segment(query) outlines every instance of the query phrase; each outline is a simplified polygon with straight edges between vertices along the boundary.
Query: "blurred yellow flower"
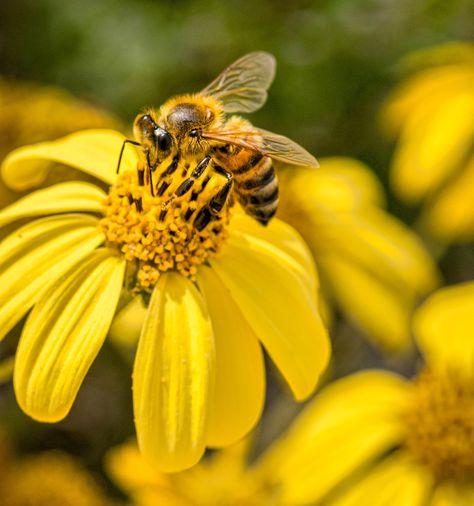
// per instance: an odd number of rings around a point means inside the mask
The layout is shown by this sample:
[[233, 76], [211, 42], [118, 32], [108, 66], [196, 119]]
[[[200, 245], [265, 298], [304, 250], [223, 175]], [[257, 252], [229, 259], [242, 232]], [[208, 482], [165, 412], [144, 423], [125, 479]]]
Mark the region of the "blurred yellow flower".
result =
[[[163, 470], [173, 471], [192, 466], [200, 459], [206, 446], [221, 447], [238, 440], [254, 426], [260, 416], [264, 399], [265, 379], [261, 342], [299, 400], [311, 395], [330, 355], [327, 333], [317, 310], [317, 281], [311, 256], [299, 235], [291, 227], [275, 219], [266, 229], [240, 212], [224, 210], [221, 218], [199, 232], [182, 218], [186, 204], [172, 205], [165, 221], [159, 219], [162, 201], [170, 195], [151, 197], [148, 187], [136, 184], [137, 153], [131, 148], [122, 162], [122, 175], [114, 174], [124, 137], [113, 131], [83, 131], [53, 142], [22, 148], [9, 155], [2, 167], [3, 178], [10, 187], [24, 190], [42, 181], [52, 161], [75, 167], [111, 185], [108, 196], [98, 187], [84, 182], [64, 182], [32, 193], [0, 212], [0, 227], [20, 219], [44, 216], [18, 228], [0, 244], [0, 325], [2, 337], [31, 309], [19, 341], [14, 370], [14, 385], [18, 403], [27, 414], [40, 421], [55, 422], [67, 415], [83, 379], [105, 339], [121, 296], [127, 295], [124, 285], [136, 296], [131, 305], [147, 303], [133, 371], [133, 390], [135, 421], [140, 448]], [[129, 194], [141, 200], [142, 213], [130, 202]], [[206, 189], [217, 183], [211, 178]]]
[[408, 204], [423, 204], [420, 226], [423, 231], [442, 242], [473, 240], [474, 233], [474, 44], [464, 43], [452, 43], [417, 52], [404, 64], [412, 73], [399, 86], [388, 100], [382, 112], [382, 122], [391, 136], [399, 136], [392, 162], [391, 177], [394, 190]]
[[329, 300], [333, 299], [349, 318], [355, 323], [373, 340], [389, 350], [400, 350], [410, 346], [410, 320], [413, 309], [420, 298], [435, 288], [439, 282], [439, 274], [433, 261], [415, 234], [383, 209], [384, 197], [383, 192], [376, 178], [367, 166], [353, 159], [336, 157], [320, 159], [320, 169], [288, 168], [280, 172], [281, 190], [279, 217], [300, 232], [310, 248], [320, 273], [323, 292]]
[[400, 506], [469, 506], [474, 502], [474, 282], [438, 290], [423, 304], [414, 316], [414, 333], [426, 363], [417, 378], [410, 381], [391, 373], [375, 370], [362, 372], [337, 381], [325, 388], [303, 412], [285, 437], [272, 447], [260, 465], [279, 487], [281, 504], [290, 505], [323, 504], [329, 506]]
[[112, 449], [106, 454], [105, 467], [109, 475], [118, 486], [130, 496], [133, 506], [154, 506], [158, 505], [175, 506], [276, 506], [274, 491], [265, 488], [265, 482], [258, 469], [252, 469], [247, 462], [249, 439], [222, 450], [207, 458], [191, 469], [173, 474], [162, 474], [140, 454], [136, 445], [131, 442]]
[[[0, 161], [12, 150], [23, 145], [54, 139], [81, 129], [90, 128], [119, 128], [119, 121], [111, 115], [93, 105], [75, 98], [66, 91], [55, 87], [8, 79], [0, 77]], [[4, 207], [18, 198], [22, 195], [6, 187], [0, 178], [0, 208]], [[60, 179], [60, 170], [55, 170], [50, 179]]]
[[109, 499], [90, 473], [71, 457], [61, 452], [50, 451], [16, 460], [6, 460], [0, 463], [0, 505], [5, 506], [112, 506], [113, 502]]

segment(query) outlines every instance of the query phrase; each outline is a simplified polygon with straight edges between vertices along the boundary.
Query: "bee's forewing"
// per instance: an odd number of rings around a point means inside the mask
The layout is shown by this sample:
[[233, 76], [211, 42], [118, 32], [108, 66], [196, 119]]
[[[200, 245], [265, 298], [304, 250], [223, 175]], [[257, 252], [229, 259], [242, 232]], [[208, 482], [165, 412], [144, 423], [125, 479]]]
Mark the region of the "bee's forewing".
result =
[[242, 57], [229, 66], [213, 81], [208, 86], [202, 90], [201, 94], [210, 95], [216, 98], [222, 103], [224, 112], [230, 113], [239, 112], [252, 112], [258, 110], [265, 102], [267, 98], [267, 90], [274, 79], [276, 67], [276, 61], [272, 54], [264, 52], [253, 52]]
[[261, 143], [259, 150], [265, 155], [289, 164], [301, 166], [313, 167], [318, 168], [319, 164], [315, 157], [297, 143], [284, 136], [260, 129], [256, 128], [254, 129], [261, 134], [261, 138], [257, 141]]

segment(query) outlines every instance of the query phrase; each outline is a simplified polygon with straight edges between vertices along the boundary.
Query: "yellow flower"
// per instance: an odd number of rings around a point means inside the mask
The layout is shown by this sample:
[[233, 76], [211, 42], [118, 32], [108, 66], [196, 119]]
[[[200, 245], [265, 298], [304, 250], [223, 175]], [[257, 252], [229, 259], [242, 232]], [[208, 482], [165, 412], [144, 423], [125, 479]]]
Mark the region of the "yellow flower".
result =
[[439, 290], [427, 300], [414, 316], [414, 333], [426, 361], [419, 375], [410, 382], [393, 373], [375, 370], [362, 372], [337, 381], [323, 390], [299, 417], [287, 435], [270, 450], [261, 465], [281, 491], [281, 504], [290, 505], [323, 504], [330, 506], [391, 505], [430, 506], [474, 505], [474, 282]]
[[323, 291], [329, 299], [333, 299], [350, 319], [358, 325], [369, 337], [389, 350], [400, 350], [410, 345], [410, 319], [413, 309], [420, 298], [438, 285], [439, 277], [436, 267], [416, 235], [400, 222], [383, 210], [384, 196], [378, 181], [365, 165], [353, 159], [335, 157], [320, 160], [320, 169], [290, 168], [280, 172], [281, 192], [280, 208], [278, 216], [300, 232], [310, 248], [320, 273]]
[[140, 454], [136, 445], [132, 442], [124, 444], [109, 451], [105, 461], [106, 470], [115, 483], [131, 497], [133, 506], [154, 506], [158, 505], [175, 506], [273, 506], [279, 503], [274, 502], [273, 492], [265, 489], [265, 485], [259, 470], [248, 467], [247, 458], [249, 440], [247, 439], [208, 457], [191, 469], [174, 474], [162, 474]]
[[418, 376], [412, 382], [390, 372], [373, 370], [361, 372], [339, 380], [324, 388], [296, 419], [286, 434], [276, 441], [251, 465], [247, 457], [247, 442], [215, 454], [192, 469], [174, 475], [164, 475], [139, 455], [136, 446], [130, 443], [111, 450], [107, 456], [106, 467], [109, 474], [131, 497], [137, 506], [164, 504], [175, 506], [304, 506], [308, 505], [341, 506], [471, 506], [474, 497], [474, 282], [437, 291], [415, 314], [414, 329], [420, 349], [424, 352], [425, 364]]
[[46, 452], [33, 456], [29, 456], [16, 461], [8, 461], [3, 465], [0, 475], [0, 505], [5, 506], [112, 506], [112, 501], [107, 498], [102, 490], [91, 475], [71, 457], [61, 452]]
[[[82, 182], [66, 182], [34, 192], [0, 212], [0, 226], [20, 219], [44, 216], [17, 229], [0, 244], [0, 325], [2, 337], [31, 309], [19, 341], [14, 370], [14, 385], [18, 403], [27, 414], [40, 421], [55, 422], [67, 415], [84, 377], [108, 333], [120, 296], [138, 293], [132, 305], [147, 303], [133, 371], [133, 389], [135, 420], [140, 448], [164, 470], [173, 471], [192, 466], [200, 459], [206, 446], [220, 447], [239, 439], [254, 426], [261, 414], [265, 385], [264, 366], [260, 340], [299, 400], [310, 396], [330, 356], [328, 338], [317, 309], [317, 283], [312, 259], [299, 235], [289, 226], [275, 219], [266, 229], [240, 212], [227, 209], [203, 231], [198, 231], [182, 218], [194, 205], [202, 205], [200, 193], [197, 198], [173, 200], [165, 219], [160, 219], [163, 201], [171, 194], [152, 197], [147, 186], [138, 186], [136, 176], [137, 152], [127, 149], [119, 177], [115, 171], [123, 137], [114, 131], [84, 131], [59, 140], [16, 150], [5, 161], [1, 171], [6, 184], [16, 189], [26, 189], [42, 180], [53, 160], [91, 174], [111, 186], [108, 196], [97, 186]], [[141, 213], [130, 202], [130, 195], [141, 202]], [[211, 176], [206, 190], [217, 182]]]
[[[0, 161], [12, 150], [23, 145], [54, 139], [84, 128], [119, 128], [118, 120], [109, 114], [92, 105], [77, 99], [64, 90], [55, 87], [8, 79], [0, 77]], [[4, 207], [21, 196], [21, 194], [8, 189], [0, 179], [0, 208]], [[60, 179], [62, 175], [60, 169], [55, 169], [54, 173], [49, 176], [49, 182]], [[68, 175], [71, 180], [71, 170]]]
[[424, 204], [419, 226], [436, 239], [443, 242], [471, 240], [474, 236], [474, 156], [473, 152], [474, 134], [474, 44], [452, 43], [415, 53], [408, 61], [408, 67], [413, 73], [403, 81], [388, 100], [383, 112], [382, 120], [389, 133], [399, 137], [392, 163], [391, 173], [393, 188], [402, 199], [410, 204]]

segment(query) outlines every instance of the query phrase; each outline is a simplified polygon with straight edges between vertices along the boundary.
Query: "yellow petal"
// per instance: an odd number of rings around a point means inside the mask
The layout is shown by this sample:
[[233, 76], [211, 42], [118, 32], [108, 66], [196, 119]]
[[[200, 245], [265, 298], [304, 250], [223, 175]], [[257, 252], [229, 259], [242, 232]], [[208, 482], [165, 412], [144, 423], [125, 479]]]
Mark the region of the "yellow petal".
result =
[[474, 376], [474, 282], [470, 282], [439, 290], [426, 301], [415, 314], [413, 325], [416, 340], [425, 357], [429, 367], [442, 371], [448, 370], [461, 371]]
[[[1, 167], [2, 178], [9, 187], [19, 191], [40, 185], [46, 177], [52, 162], [59, 163], [78, 169], [111, 185], [116, 180], [116, 170], [120, 153], [125, 137], [116, 131], [105, 130], [86, 130], [75, 133], [51, 142], [46, 142], [20, 148], [9, 154], [5, 159]], [[125, 149], [120, 168], [121, 171], [136, 169], [137, 155], [135, 150], [129, 146]]]
[[332, 221], [328, 221], [324, 227], [314, 229], [306, 239], [318, 261], [322, 258], [337, 256], [358, 265], [370, 273], [409, 295], [422, 295], [432, 290], [439, 284], [440, 275], [434, 262], [418, 237], [405, 225], [382, 210], [372, 207], [368, 207], [356, 213], [347, 213], [334, 215]]
[[459, 242], [471, 241], [474, 237], [474, 157], [472, 157], [463, 169], [461, 173], [455, 178], [439, 192], [424, 212], [421, 221], [421, 227], [427, 230], [430, 235], [443, 242], [450, 242], [454, 241]]
[[216, 354], [216, 376], [214, 392], [210, 404], [207, 445], [216, 447], [229, 445], [240, 439], [251, 430], [261, 416], [265, 392], [265, 375], [263, 357], [258, 339], [243, 316], [220, 279], [211, 269], [203, 266], [198, 272], [198, 284], [206, 303], [212, 323]]
[[353, 485], [348, 485], [348, 491], [334, 501], [330, 501], [331, 506], [359, 506], [369, 504], [373, 506], [425, 506], [430, 495], [432, 484], [432, 478], [424, 468], [412, 462], [402, 452], [397, 452], [385, 459], [373, 469], [366, 470], [361, 480]]
[[140, 453], [135, 441], [128, 442], [113, 448], [107, 452], [105, 460], [105, 466], [107, 473], [120, 488], [128, 493], [143, 488], [150, 487], [156, 487], [167, 483], [167, 475], [159, 473], [156, 470]]
[[396, 192], [408, 202], [415, 203], [438, 188], [457, 170], [459, 164], [463, 163], [471, 148], [474, 131], [474, 92], [468, 92], [458, 93], [447, 90], [443, 100], [437, 100], [435, 109], [427, 112], [423, 109], [414, 111], [405, 125], [399, 144], [392, 161], [392, 184]]
[[103, 207], [102, 203], [106, 196], [104, 192], [96, 186], [91, 184], [80, 182], [68, 182], [59, 184], [40, 190], [34, 192], [18, 200], [14, 203], [0, 212], [0, 227], [22, 218], [59, 213], [79, 211], [83, 212], [100, 213]]
[[122, 346], [129, 349], [133, 346], [134, 350], [139, 339], [145, 319], [147, 310], [141, 295], [135, 297], [122, 308], [114, 318], [109, 334], [110, 338], [118, 345]]
[[[252, 235], [254, 240], [259, 239], [268, 243], [272, 244], [287, 254], [297, 262], [296, 269], [304, 272], [305, 276], [309, 281], [317, 283], [317, 274], [312, 255], [304, 241], [297, 231], [286, 223], [276, 218], [272, 219], [267, 226], [263, 226], [255, 220], [240, 212], [235, 214], [232, 218], [229, 227], [231, 234], [245, 234], [247, 237]], [[310, 273], [310, 277], [305, 274]]]
[[389, 98], [383, 108], [381, 116], [382, 125], [389, 134], [393, 135], [398, 132], [413, 113], [422, 110], [431, 115], [434, 110], [450, 91], [469, 91], [469, 84], [472, 80], [472, 69], [467, 64], [450, 64], [424, 70], [403, 81]]
[[0, 243], [0, 338], [4, 337], [9, 331], [29, 310], [48, 286], [103, 242], [105, 238], [98, 228], [98, 220], [84, 215], [65, 215], [37, 220], [18, 229]]
[[179, 274], [170, 272], [162, 275], [152, 294], [137, 352], [133, 376], [133, 391], [135, 420], [139, 447], [146, 457], [155, 462], [159, 470], [170, 472], [187, 468], [197, 463], [204, 451], [209, 401], [214, 377], [214, 351], [212, 329], [205, 305], [200, 294], [192, 282]]
[[279, 172], [280, 188], [280, 203], [278, 217], [293, 225], [300, 233], [309, 219], [317, 219], [318, 215], [330, 212], [352, 211], [368, 204], [380, 206], [385, 202], [383, 190], [380, 184], [369, 168], [358, 160], [342, 157], [334, 157], [321, 159], [321, 167], [317, 170], [306, 168], [297, 168], [291, 167]]
[[234, 234], [225, 245], [221, 255], [212, 259], [211, 263], [226, 286], [235, 302], [281, 372], [298, 400], [306, 398], [314, 389], [319, 377], [327, 365], [330, 353], [330, 347], [326, 330], [318, 313], [315, 294], [308, 289], [308, 284], [285, 255], [283, 251], [264, 241], [250, 241]]
[[350, 320], [367, 334], [369, 338], [389, 351], [399, 351], [409, 347], [412, 341], [410, 325], [411, 317], [416, 301], [409, 293], [404, 293], [390, 285], [382, 282], [378, 277], [362, 269], [358, 265], [335, 256], [320, 259], [320, 268], [324, 275], [332, 295], [341, 309]]
[[60, 420], [67, 415], [73, 403], [84, 377], [100, 349], [106, 336], [115, 311], [122, 287], [125, 268], [125, 262], [108, 249], [100, 249], [94, 252], [47, 289], [34, 307], [26, 322], [17, 351], [14, 374], [14, 384], [17, 401], [25, 413], [40, 421], [53, 422]]
[[474, 488], [472, 485], [452, 482], [446, 482], [437, 486], [430, 501], [428, 506], [472, 506], [474, 503]]
[[403, 434], [403, 426], [400, 422], [400, 417], [409, 401], [410, 385], [398, 376], [380, 371], [365, 371], [337, 381], [326, 388], [304, 409], [286, 435], [270, 448], [260, 464], [262, 470], [269, 478], [280, 486], [283, 504], [307, 504], [318, 501], [343, 480], [360, 467], [372, 461], [400, 442]]

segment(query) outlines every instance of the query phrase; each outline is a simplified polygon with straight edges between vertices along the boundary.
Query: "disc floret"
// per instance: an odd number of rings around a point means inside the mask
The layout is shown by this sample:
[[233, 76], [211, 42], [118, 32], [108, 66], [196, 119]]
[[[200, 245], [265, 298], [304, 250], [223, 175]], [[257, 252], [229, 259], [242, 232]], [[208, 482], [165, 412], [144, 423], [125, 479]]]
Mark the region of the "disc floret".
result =
[[119, 176], [115, 184], [111, 187], [104, 204], [104, 218], [99, 222], [109, 244], [118, 248], [129, 263], [133, 276], [133, 287], [135, 291], [151, 291], [162, 273], [172, 269], [187, 277], [193, 279], [197, 272], [197, 267], [204, 262], [209, 256], [217, 254], [223, 241], [228, 235], [226, 227], [229, 221], [229, 212], [227, 206], [201, 231], [194, 226], [192, 218], [202, 204], [199, 194], [199, 188], [182, 198], [177, 198], [171, 190], [165, 192], [160, 196], [152, 196], [148, 186], [139, 185], [137, 176], [132, 172], [126, 172]]
[[474, 384], [470, 381], [452, 372], [448, 374], [435, 374], [426, 368], [417, 378], [415, 382], [415, 394], [410, 409], [405, 418], [406, 436], [406, 446], [417, 459], [429, 467], [439, 480], [449, 479], [459, 481], [472, 480], [474, 473]]

